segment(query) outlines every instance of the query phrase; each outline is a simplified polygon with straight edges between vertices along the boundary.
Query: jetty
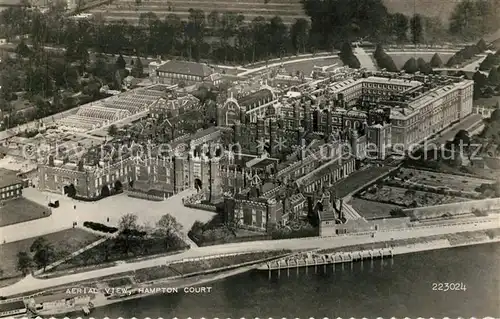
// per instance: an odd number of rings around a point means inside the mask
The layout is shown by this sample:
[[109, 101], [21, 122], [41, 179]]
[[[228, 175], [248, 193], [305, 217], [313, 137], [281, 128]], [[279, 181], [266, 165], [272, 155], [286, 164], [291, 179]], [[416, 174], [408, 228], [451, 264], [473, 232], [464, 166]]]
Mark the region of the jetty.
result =
[[393, 248], [383, 248], [381, 249], [362, 250], [351, 252], [321, 253], [320, 251], [315, 251], [304, 253], [299, 253], [280, 259], [266, 262], [257, 268], [259, 270], [266, 270], [270, 272], [274, 270], [289, 270], [294, 268], [298, 269], [311, 267], [326, 266], [331, 264], [346, 263], [368, 259], [376, 259], [393, 258], [394, 255]]

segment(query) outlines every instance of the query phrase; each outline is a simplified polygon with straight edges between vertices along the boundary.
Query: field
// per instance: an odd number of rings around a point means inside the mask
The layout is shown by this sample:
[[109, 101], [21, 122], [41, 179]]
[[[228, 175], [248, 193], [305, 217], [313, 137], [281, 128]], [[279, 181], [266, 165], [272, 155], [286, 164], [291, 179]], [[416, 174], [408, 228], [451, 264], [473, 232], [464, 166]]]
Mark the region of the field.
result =
[[118, 0], [107, 6], [103, 6], [91, 10], [90, 13], [101, 13], [109, 21], [124, 19], [131, 23], [137, 23], [140, 14], [146, 12], [154, 12], [161, 19], [170, 14], [175, 14], [183, 20], [187, 20], [190, 9], [201, 9], [208, 15], [211, 11], [216, 10], [220, 12], [225, 12], [229, 11], [243, 14], [247, 22], [259, 16], [269, 19], [277, 15], [281, 17], [286, 24], [292, 24], [297, 18], [307, 18], [302, 8], [302, 5], [299, 0], [274, 0], [266, 2], [262, 0], [231, 1], [225, 0], [172, 0], [168, 1], [148, 0], [141, 1], [131, 0]]
[[[410, 52], [402, 54], [402, 53], [395, 54], [388, 51], [387, 54], [391, 56], [397, 68], [400, 69], [403, 67], [407, 60], [408, 60], [413, 57], [416, 59], [421, 58], [423, 58], [426, 62], [430, 62], [434, 53], [414, 53]], [[443, 63], [444, 64], [446, 64], [453, 54], [449, 53], [445, 53], [439, 52], [439, 56], [440, 56]]]
[[17, 198], [5, 202], [1, 204], [0, 209], [0, 227], [24, 222], [32, 220], [50, 216], [51, 212], [50, 208], [40, 205], [34, 202], [24, 198]]
[[[78, 228], [73, 228], [43, 236], [48, 242], [52, 244], [57, 255], [62, 256], [73, 252], [99, 239], [100, 237], [94, 234]], [[30, 247], [37, 238], [31, 238], [23, 240], [0, 245], [0, 260], [2, 260], [0, 267], [3, 271], [3, 277], [9, 277], [18, 275], [22, 275], [16, 270], [18, 252], [29, 252]]]
[[399, 208], [405, 208], [397, 205], [376, 202], [354, 197], [349, 203], [360, 215], [366, 219], [385, 218], [390, 217], [391, 210]]

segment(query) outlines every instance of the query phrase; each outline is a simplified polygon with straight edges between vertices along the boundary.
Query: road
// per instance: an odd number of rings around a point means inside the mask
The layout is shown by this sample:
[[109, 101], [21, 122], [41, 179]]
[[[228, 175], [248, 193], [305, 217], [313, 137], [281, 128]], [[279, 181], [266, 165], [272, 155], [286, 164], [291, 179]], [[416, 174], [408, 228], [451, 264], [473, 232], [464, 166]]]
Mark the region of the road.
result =
[[360, 63], [362, 68], [366, 68], [369, 71], [377, 71], [377, 66], [375, 65], [371, 54], [368, 54], [364, 49], [360, 47], [356, 47], [354, 50], [354, 53], [358, 59]]
[[[479, 59], [477, 59], [470, 63], [460, 68], [436, 68], [432, 70], [437, 71], [451, 71], [455, 72], [462, 71], [468, 73], [474, 73], [478, 70], [479, 66], [485, 59], [487, 55], [485, 54], [481, 54]], [[482, 73], [487, 76], [489, 73], [489, 71], [479, 71]]]
[[46, 279], [39, 279], [29, 276], [14, 284], [0, 289], [0, 296], [8, 296], [69, 284], [80, 281], [89, 280], [135, 270], [163, 265], [186, 258], [191, 258], [215, 255], [234, 253], [283, 249], [299, 250], [308, 249], [321, 249], [377, 242], [420, 237], [454, 233], [475, 230], [485, 230], [500, 227], [500, 214], [476, 224], [468, 224], [453, 226], [424, 227], [376, 233], [374, 238], [368, 235], [347, 236], [349, 235], [326, 238], [319, 237], [269, 241], [260, 241], [229, 244], [194, 248], [180, 254], [135, 262], [118, 264], [112, 267], [59, 277]]

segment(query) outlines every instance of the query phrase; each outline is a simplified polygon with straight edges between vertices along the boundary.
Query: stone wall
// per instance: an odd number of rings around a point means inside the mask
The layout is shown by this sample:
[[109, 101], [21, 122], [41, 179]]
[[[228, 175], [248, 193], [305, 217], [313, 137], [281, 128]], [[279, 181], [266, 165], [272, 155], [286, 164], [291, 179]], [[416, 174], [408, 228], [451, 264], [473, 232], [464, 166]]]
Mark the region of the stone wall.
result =
[[444, 215], [444, 214], [457, 215], [466, 214], [471, 213], [474, 209], [483, 210], [500, 210], [500, 198], [490, 198], [492, 199], [475, 200], [471, 201], [447, 204], [432, 206], [418, 208], [406, 209], [402, 210], [409, 216], [414, 216], [418, 218], [424, 218], [428, 216], [427, 218], [432, 218]]
[[344, 224], [330, 224], [328, 225], [324, 224], [320, 225], [320, 236], [327, 237], [345, 234], [356, 233], [369, 232], [382, 231], [394, 229], [399, 229], [409, 227], [410, 223], [410, 218], [406, 217], [401, 218], [391, 218], [376, 220], [372, 220], [368, 221], [364, 219], [355, 219], [349, 220]]

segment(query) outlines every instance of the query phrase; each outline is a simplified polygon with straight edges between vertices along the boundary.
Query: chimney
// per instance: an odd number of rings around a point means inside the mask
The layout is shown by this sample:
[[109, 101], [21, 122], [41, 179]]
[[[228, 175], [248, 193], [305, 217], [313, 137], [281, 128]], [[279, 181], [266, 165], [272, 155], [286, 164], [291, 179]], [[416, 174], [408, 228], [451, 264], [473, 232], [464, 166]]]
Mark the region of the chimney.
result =
[[81, 159], [78, 163], [78, 171], [84, 171], [84, 165], [82, 160]]
[[344, 219], [343, 204], [343, 199], [340, 200], [339, 216], [342, 221]]

